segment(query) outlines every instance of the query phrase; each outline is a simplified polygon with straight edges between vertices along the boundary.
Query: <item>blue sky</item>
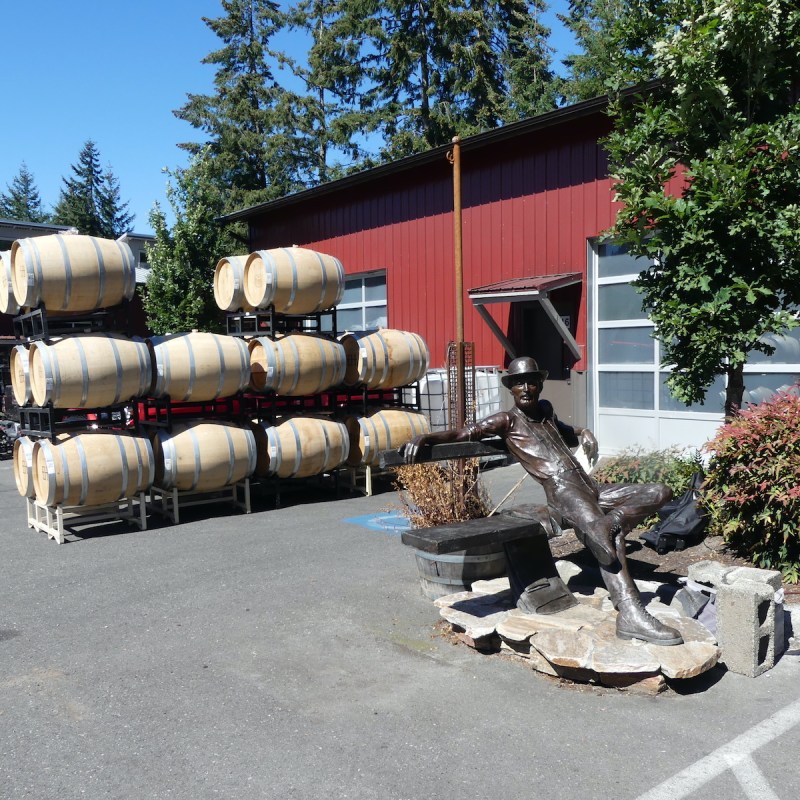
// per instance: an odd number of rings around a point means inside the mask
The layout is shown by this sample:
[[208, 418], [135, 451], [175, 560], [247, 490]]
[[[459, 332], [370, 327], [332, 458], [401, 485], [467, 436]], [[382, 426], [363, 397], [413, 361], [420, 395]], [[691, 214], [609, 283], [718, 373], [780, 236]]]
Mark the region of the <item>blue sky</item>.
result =
[[[167, 209], [164, 168], [183, 166], [187, 159], [177, 143], [196, 139], [196, 131], [171, 113], [185, 102], [187, 93], [203, 93], [212, 91], [214, 70], [200, 61], [220, 43], [200, 18], [221, 16], [220, 0], [68, 0], [37, 0], [33, 2], [2, 0], [3, 44], [0, 49], [6, 77], [3, 86], [4, 118], [0, 126], [0, 190], [5, 191], [24, 161], [34, 177], [45, 208], [56, 204], [64, 176], [69, 174], [86, 139], [96, 141], [104, 168], [110, 166], [120, 183], [121, 195], [136, 216], [133, 226], [136, 232], [152, 232], [147, 217], [155, 200]], [[553, 30], [559, 26], [552, 13], [565, 7], [567, 0], [553, 0], [546, 22]], [[553, 43], [558, 50], [569, 48], [567, 36], [560, 30]], [[280, 43], [288, 50], [302, 48], [301, 40], [289, 38]]]

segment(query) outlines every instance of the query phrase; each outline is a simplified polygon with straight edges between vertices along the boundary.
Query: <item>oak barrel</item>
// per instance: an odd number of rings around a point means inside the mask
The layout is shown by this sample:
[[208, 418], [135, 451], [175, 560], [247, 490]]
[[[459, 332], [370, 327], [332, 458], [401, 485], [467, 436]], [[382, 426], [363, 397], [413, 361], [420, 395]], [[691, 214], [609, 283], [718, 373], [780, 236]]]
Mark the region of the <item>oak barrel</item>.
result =
[[18, 314], [22, 308], [17, 302], [13, 290], [11, 256], [11, 250], [6, 251], [0, 251], [0, 313], [13, 314]]
[[35, 307], [41, 303], [49, 311], [88, 311], [117, 305], [132, 298], [135, 288], [135, 261], [129, 244], [121, 241], [82, 235], [65, 235], [57, 234], [16, 240], [11, 249], [13, 289], [16, 301], [22, 307]]
[[153, 482], [155, 472], [153, 450], [147, 438], [130, 434], [98, 431], [73, 435], [61, 441], [38, 440], [33, 447], [34, 481], [36, 501], [46, 505], [97, 506], [132, 497], [149, 489]]
[[172, 431], [160, 430], [154, 435], [153, 444], [156, 465], [155, 485], [164, 489], [177, 489], [181, 491], [214, 491], [236, 483], [252, 475], [256, 465], [256, 444], [252, 430], [228, 422], [200, 420], [191, 423], [174, 425]]
[[345, 351], [340, 343], [324, 337], [305, 334], [291, 334], [275, 340], [264, 337], [253, 338], [248, 344], [250, 355], [250, 386], [255, 391], [272, 391], [285, 396], [304, 396], [317, 394], [341, 383], [344, 377], [346, 366]]
[[272, 306], [277, 313], [309, 314], [332, 308], [341, 301], [344, 290], [344, 270], [340, 261], [335, 257], [300, 247], [292, 247], [258, 251], [250, 254], [247, 259], [244, 272], [244, 289], [246, 300], [255, 308], [263, 309]]
[[18, 406], [23, 406], [30, 402], [32, 398], [30, 376], [30, 354], [27, 347], [20, 344], [12, 348], [10, 356], [10, 367], [13, 395]]
[[247, 387], [250, 375], [249, 356], [247, 345], [241, 338], [204, 332], [192, 332], [149, 338], [148, 344], [151, 350], [154, 374], [151, 392], [154, 397], [168, 396], [174, 401], [194, 400], [199, 403], [233, 395]]
[[228, 256], [220, 259], [215, 269], [213, 287], [215, 301], [218, 307], [224, 311], [253, 310], [253, 306], [247, 302], [244, 292], [244, 268], [248, 257], [244, 255]]
[[275, 426], [264, 427], [268, 450], [267, 474], [276, 475], [282, 478], [299, 478], [322, 474], [341, 465], [347, 460], [349, 449], [349, 439], [347, 429], [343, 423], [331, 419], [314, 417], [295, 417], [286, 420]]
[[388, 329], [382, 329], [372, 333], [348, 333], [340, 338], [347, 356], [347, 367], [344, 382], [348, 387], [362, 384], [371, 389], [384, 389], [404, 386], [419, 380], [426, 374], [430, 359], [428, 347], [423, 339], [417, 333]]
[[33, 450], [35, 441], [26, 436], [20, 436], [14, 441], [13, 454], [13, 468], [16, 485], [21, 497], [33, 497], [35, 493], [33, 475]]
[[421, 412], [398, 408], [390, 408], [377, 411], [367, 416], [356, 416], [348, 417], [345, 422], [350, 436], [350, 454], [347, 463], [352, 466], [376, 466], [379, 462], [379, 453], [385, 450], [396, 450], [417, 436], [430, 432], [430, 425], [426, 416]]
[[152, 378], [150, 354], [144, 341], [125, 337], [118, 334], [89, 334], [68, 337], [54, 343], [39, 341], [32, 343], [30, 350], [30, 381], [32, 398], [36, 405], [43, 406], [50, 402], [57, 408], [90, 408], [113, 405], [147, 394]]
[[470, 590], [473, 582], [480, 580], [489, 580], [504, 576], [507, 569], [503, 544], [495, 544], [476, 547], [466, 550], [443, 554], [434, 554], [415, 549], [415, 553], [421, 589], [426, 597], [434, 600], [449, 594]]

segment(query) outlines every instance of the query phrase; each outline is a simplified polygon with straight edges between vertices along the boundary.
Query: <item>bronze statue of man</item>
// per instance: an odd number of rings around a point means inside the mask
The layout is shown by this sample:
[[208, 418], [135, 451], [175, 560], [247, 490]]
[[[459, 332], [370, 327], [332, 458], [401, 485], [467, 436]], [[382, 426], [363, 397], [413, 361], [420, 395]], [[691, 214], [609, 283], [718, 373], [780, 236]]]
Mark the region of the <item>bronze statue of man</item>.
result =
[[514, 359], [502, 380], [512, 393], [516, 406], [509, 411], [497, 413], [460, 429], [428, 434], [416, 438], [404, 448], [405, 461], [411, 463], [416, 459], [421, 446], [429, 444], [472, 441], [498, 436], [505, 440], [508, 450], [543, 487], [551, 510], [556, 511], [597, 559], [612, 602], [617, 610], [617, 636], [627, 639], [637, 638], [659, 645], [682, 644], [682, 638], [676, 630], [663, 624], [644, 609], [637, 589], [628, 571], [624, 537], [636, 524], [655, 512], [672, 497], [672, 489], [662, 484], [596, 484], [586, 473], [568, 446], [581, 444], [591, 462], [597, 457], [597, 441], [589, 429], [570, 426], [558, 420], [549, 402], [539, 398], [547, 374], [532, 357]]

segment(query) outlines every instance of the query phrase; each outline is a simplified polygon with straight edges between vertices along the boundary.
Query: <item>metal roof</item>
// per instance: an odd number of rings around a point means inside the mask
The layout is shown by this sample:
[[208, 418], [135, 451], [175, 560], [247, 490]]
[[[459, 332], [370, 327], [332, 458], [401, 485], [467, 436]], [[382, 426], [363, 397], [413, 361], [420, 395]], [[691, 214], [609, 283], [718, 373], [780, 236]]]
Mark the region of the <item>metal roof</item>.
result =
[[577, 283], [582, 282], [582, 272], [572, 272], [541, 276], [535, 276], [510, 279], [467, 290], [472, 302], [505, 302], [523, 299], [527, 296], [538, 296], [553, 290]]

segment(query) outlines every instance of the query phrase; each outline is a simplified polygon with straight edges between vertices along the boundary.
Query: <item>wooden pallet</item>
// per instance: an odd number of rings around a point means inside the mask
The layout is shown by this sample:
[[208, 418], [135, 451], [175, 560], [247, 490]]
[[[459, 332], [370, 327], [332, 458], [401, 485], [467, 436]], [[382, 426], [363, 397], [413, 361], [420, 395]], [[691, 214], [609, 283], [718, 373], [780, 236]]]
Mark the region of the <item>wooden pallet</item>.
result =
[[146, 530], [147, 525], [146, 518], [146, 496], [143, 491], [136, 497], [100, 506], [48, 506], [26, 497], [28, 527], [43, 532], [60, 544], [64, 543], [66, 534], [74, 527], [109, 521], [123, 521], [135, 525], [141, 530]]
[[[151, 510], [170, 520], [174, 524], [180, 524], [180, 508], [216, 503], [227, 500], [233, 505], [247, 513], [251, 513], [250, 485], [250, 479], [246, 478], [242, 481], [220, 490], [202, 492], [192, 491], [182, 491], [154, 486], [150, 489]], [[241, 489], [242, 499], [238, 498]]]

